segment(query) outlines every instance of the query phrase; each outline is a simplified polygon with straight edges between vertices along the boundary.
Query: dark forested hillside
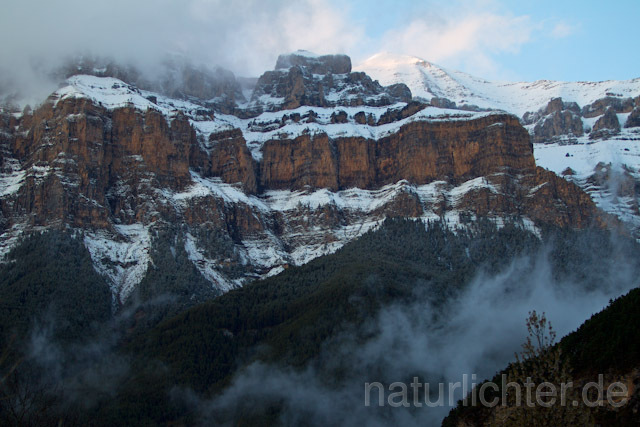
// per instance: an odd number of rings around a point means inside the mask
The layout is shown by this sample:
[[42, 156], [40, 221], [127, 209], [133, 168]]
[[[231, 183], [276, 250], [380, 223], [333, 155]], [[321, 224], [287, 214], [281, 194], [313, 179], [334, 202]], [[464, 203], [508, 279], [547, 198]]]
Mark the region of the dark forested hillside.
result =
[[52, 326], [54, 337], [63, 340], [77, 340], [94, 331], [100, 324], [104, 324], [111, 316], [112, 305], [111, 294], [104, 278], [95, 271], [88, 253], [84, 247], [81, 238], [75, 238], [63, 232], [52, 231], [42, 234], [36, 234], [27, 238], [8, 254], [6, 261], [0, 265], [0, 345], [5, 346], [13, 335], [19, 340], [38, 323]]
[[[603, 259], [614, 259], [639, 249], [631, 242], [622, 250], [608, 232], [594, 230], [583, 232], [548, 229], [543, 232], [546, 244], [520, 226], [511, 223], [499, 229], [491, 221], [480, 221], [466, 229], [453, 232], [437, 221], [424, 228], [422, 223], [410, 220], [387, 220], [377, 231], [371, 232], [332, 255], [322, 257], [303, 266], [290, 268], [280, 275], [238, 289], [166, 321], [126, 347], [145, 366], [154, 366], [135, 381], [163, 384], [168, 395], [176, 384], [201, 396], [214, 396], [231, 386], [233, 375], [241, 368], [255, 362], [291, 367], [303, 371], [311, 366], [319, 370], [324, 381], [337, 387], [351, 368], [348, 360], [328, 361], [326, 354], [340, 354], [343, 336], [348, 330], [349, 341], [364, 344], [381, 332], [367, 326], [382, 308], [393, 306], [407, 306], [417, 301], [426, 306], [443, 307], [465, 289], [478, 274], [494, 275], [505, 269], [516, 259], [524, 260], [524, 273], [535, 276], [535, 258], [541, 256], [548, 260], [555, 277], [584, 283], [584, 289], [602, 284], [604, 274]], [[147, 415], [156, 421], [180, 412], [178, 406], [165, 406], [163, 395], [156, 392], [151, 398], [145, 390], [130, 383], [124, 390], [128, 397], [145, 402]], [[217, 415], [216, 421], [239, 418], [253, 420], [271, 416], [279, 418], [279, 404], [258, 410], [243, 407], [238, 414]], [[160, 375], [156, 366], [162, 366], [167, 369]], [[108, 413], [117, 412], [116, 408], [108, 406]], [[158, 410], [158, 406], [170, 408], [165, 412]], [[128, 419], [126, 413], [120, 412], [124, 420]], [[154, 407], [153, 416], [147, 412]]]
[[561, 343], [564, 354], [569, 358], [573, 367], [578, 375], [584, 375], [603, 372], [609, 372], [621, 375], [640, 367], [640, 327], [640, 289], [634, 289], [627, 294], [613, 301], [606, 309], [590, 318], [575, 332], [564, 338]]
[[[290, 267], [279, 275], [247, 285], [184, 311], [203, 277], [185, 260], [186, 254], [171, 249], [181, 236], [159, 236], [152, 256], [154, 263], [138, 290], [137, 304], [130, 303], [111, 319], [109, 294], [102, 278], [95, 273], [80, 242], [61, 233], [34, 237], [15, 250], [40, 254], [35, 259], [25, 256], [3, 265], [2, 285], [11, 299], [28, 301], [32, 311], [17, 312], [3, 309], [3, 332], [13, 330], [24, 335], [29, 329], [21, 326], [48, 310], [49, 303], [63, 299], [62, 310], [54, 312], [69, 325], [80, 323], [83, 327], [64, 329], [99, 341], [102, 354], [91, 353], [91, 361], [84, 360], [80, 368], [87, 393], [80, 396], [68, 392], [47, 410], [65, 421], [110, 425], [158, 424], [173, 421], [185, 423], [261, 422], [291, 424], [306, 418], [311, 425], [325, 418], [324, 409], [296, 409], [272, 391], [274, 378], [302, 378], [316, 387], [313, 402], [331, 393], [347, 393], [343, 401], [359, 400], [361, 383], [371, 375], [439, 375], [426, 365], [398, 370], [392, 364], [403, 364], [401, 353], [387, 359], [372, 351], [385, 334], [398, 334], [400, 352], [404, 327], [439, 330], [448, 327], [452, 304], [481, 279], [510, 274], [508, 293], [516, 294], [534, 283], [526, 279], [540, 276], [540, 259], [548, 268], [553, 287], [575, 282], [585, 293], [594, 288], [610, 286], [612, 264], [638, 276], [640, 253], [636, 244], [601, 230], [544, 229], [541, 239], [515, 222], [499, 227], [489, 220], [478, 220], [454, 231], [440, 222], [424, 223], [412, 220], [388, 219], [375, 231], [369, 232], [334, 253], [298, 267]], [[252, 399], [238, 384], [259, 378], [265, 381], [264, 392], [275, 394], [273, 399]], [[92, 299], [82, 293], [101, 285], [106, 299]], [[75, 371], [77, 358], [66, 358], [61, 373]], [[399, 422], [398, 412], [375, 414], [388, 422]], [[400, 313], [410, 325], [384, 325]], [[56, 386], [63, 390], [78, 385], [65, 377]], [[161, 300], [169, 290], [173, 293], [159, 310], [152, 301]], [[43, 297], [23, 299], [35, 290], [43, 290]], [[88, 314], [89, 305], [81, 305], [78, 298], [95, 302]], [[94, 334], [97, 325], [103, 325], [101, 334]], [[580, 345], [572, 345], [579, 359]], [[421, 417], [409, 411], [414, 422]], [[44, 284], [45, 277], [57, 278]]]
[[[567, 367], [571, 382], [578, 385], [591, 381], [598, 381], [598, 375], [602, 374], [607, 382], [622, 381], [629, 389], [628, 401], [620, 408], [614, 410], [606, 406], [580, 409], [586, 413], [590, 413], [593, 423], [600, 425], [633, 426], [638, 425], [638, 412], [640, 408], [640, 346], [640, 331], [637, 326], [640, 322], [640, 289], [636, 288], [614, 300], [603, 310], [584, 322], [576, 331], [566, 336], [557, 344], [561, 362]], [[469, 425], [485, 425], [494, 419], [495, 411], [481, 406], [464, 406], [461, 401], [442, 424], [446, 426]], [[496, 384], [500, 384], [498, 375], [492, 379]], [[509, 367], [499, 373], [508, 373]], [[539, 358], [545, 357], [544, 353]]]
[[[409, 220], [387, 220], [378, 231], [371, 232], [334, 254], [313, 261], [303, 266], [290, 268], [280, 275], [238, 289], [165, 322], [148, 334], [143, 344], [145, 353], [175, 367], [176, 378], [200, 391], [216, 391], [233, 370], [234, 363], [223, 363], [237, 360], [242, 350], [249, 351], [250, 346], [259, 342], [267, 344], [267, 349], [259, 352], [259, 357], [269, 360], [283, 360], [295, 366], [302, 365], [318, 353], [325, 340], [347, 323], [361, 323], [382, 307], [396, 301], [409, 301], [419, 294], [425, 294], [436, 305], [456, 294], [482, 268], [491, 273], [496, 272], [518, 254], [535, 252], [541, 243], [532, 234], [514, 226], [498, 229], [490, 222], [482, 222], [475, 228], [456, 234], [437, 222], [426, 228], [421, 222]], [[193, 351], [193, 357], [180, 357], [183, 352]]]

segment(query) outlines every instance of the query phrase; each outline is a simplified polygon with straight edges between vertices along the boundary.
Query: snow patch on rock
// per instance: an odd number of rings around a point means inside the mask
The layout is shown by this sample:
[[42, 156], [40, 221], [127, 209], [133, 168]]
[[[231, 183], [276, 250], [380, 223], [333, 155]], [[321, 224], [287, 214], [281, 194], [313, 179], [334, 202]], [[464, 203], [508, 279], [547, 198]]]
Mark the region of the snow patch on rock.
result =
[[145, 276], [151, 259], [149, 252], [153, 241], [148, 227], [141, 224], [133, 224], [129, 225], [114, 225], [114, 233], [103, 230], [85, 232], [84, 243], [90, 254], [96, 271], [110, 280], [113, 295], [120, 301], [124, 301]]

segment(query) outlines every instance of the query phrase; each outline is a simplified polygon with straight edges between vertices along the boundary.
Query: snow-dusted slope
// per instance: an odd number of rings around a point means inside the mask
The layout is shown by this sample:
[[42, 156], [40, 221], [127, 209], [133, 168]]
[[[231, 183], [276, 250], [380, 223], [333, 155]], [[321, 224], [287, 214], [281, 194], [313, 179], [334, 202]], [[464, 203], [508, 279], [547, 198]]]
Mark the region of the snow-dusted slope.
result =
[[[408, 85], [414, 96], [430, 102], [434, 97], [446, 98], [461, 107], [474, 105], [483, 109], [503, 110], [523, 118], [526, 112], [535, 113], [545, 109], [552, 99], [561, 97], [565, 104], [575, 102], [578, 110], [573, 112], [582, 120], [585, 134], [580, 136], [557, 134], [547, 140], [537, 137], [534, 146], [536, 163], [576, 183], [589, 194], [599, 207], [626, 222], [640, 238], [640, 223], [639, 194], [635, 188], [640, 188], [640, 127], [624, 128], [630, 113], [618, 111], [617, 118], [621, 128], [601, 137], [588, 134], [601, 116], [580, 117], [579, 109], [606, 98], [616, 100], [635, 98], [636, 109], [640, 99], [640, 78], [624, 81], [582, 82], [565, 82], [542, 80], [531, 82], [492, 82], [461, 72], [444, 68], [415, 57], [380, 52], [360, 64], [355, 69], [366, 72], [385, 85], [402, 82]], [[543, 124], [552, 112], [543, 112], [532, 122], [528, 122], [526, 127], [533, 136], [537, 124]]]
[[[240, 186], [227, 183], [216, 177], [204, 177], [191, 170], [191, 185], [179, 191], [166, 187], [147, 189], [153, 197], [139, 191], [138, 199], [162, 211], [171, 210], [179, 217], [198, 206], [210, 210], [212, 205], [224, 212], [245, 212], [264, 226], [235, 241], [232, 253], [213, 255], [206, 252], [206, 242], [199, 241], [197, 230], [190, 229], [185, 234], [184, 249], [189, 258], [203, 275], [220, 291], [227, 291], [241, 285], [247, 279], [276, 274], [286, 266], [303, 264], [318, 256], [332, 252], [374, 227], [404, 199], [414, 200], [422, 206], [420, 218], [424, 220], [444, 217], [453, 224], [458, 224], [463, 199], [479, 191], [498, 193], [502, 190], [483, 177], [455, 186], [439, 180], [419, 187], [403, 180], [372, 190], [353, 188], [340, 191], [317, 189], [266, 191], [259, 195], [245, 193]], [[232, 129], [240, 129], [255, 160], [260, 161], [265, 141], [284, 138], [293, 139], [304, 134], [327, 134], [330, 138], [361, 137], [376, 140], [399, 131], [407, 123], [415, 121], [465, 121], [494, 114], [490, 112], [474, 112], [427, 107], [402, 119], [378, 125], [378, 121], [388, 112], [401, 110], [408, 105], [400, 102], [389, 106], [320, 107], [304, 106], [295, 109], [263, 113], [254, 118], [241, 118], [228, 114], [208, 113], [204, 107], [194, 102], [179, 100], [142, 90], [115, 78], [78, 75], [72, 77], [47, 100], [55, 106], [67, 99], [85, 99], [108, 110], [129, 107], [142, 111], [156, 110], [169, 119], [179, 114], [188, 118], [204, 151], [211, 149], [210, 134]], [[152, 262], [153, 237], [161, 223], [135, 219], [139, 222], [124, 224], [114, 220], [105, 228], [83, 230], [84, 240], [98, 271], [110, 280], [114, 297], [119, 301], [125, 301], [145, 275]], [[25, 167], [6, 153], [0, 177], [0, 198], [16, 195], [29, 179], [56, 177], [65, 182], [69, 178], [63, 169], [36, 165]], [[0, 256], [7, 252], [30, 227], [21, 223], [3, 231], [0, 237]], [[220, 266], [226, 262], [245, 266], [250, 273], [245, 277], [228, 277]], [[346, 113], [345, 121], [337, 124], [331, 117], [338, 111]], [[275, 218], [282, 218], [276, 234], [268, 228]], [[365, 123], [359, 122], [353, 117], [363, 112], [369, 120]], [[447, 206], [446, 212], [441, 212], [442, 206]], [[532, 224], [525, 217], [524, 224]]]
[[[377, 120], [389, 110], [398, 110], [404, 107], [407, 103], [397, 103], [389, 106], [325, 107], [303, 106], [296, 109], [262, 113], [256, 117], [243, 119], [227, 114], [215, 114], [214, 118], [201, 116], [202, 107], [192, 102], [169, 98], [153, 92], [142, 91], [115, 78], [84, 75], [76, 75], [67, 80], [66, 85], [54, 93], [50, 98], [55, 103], [68, 98], [86, 98], [108, 109], [112, 109], [130, 106], [141, 110], [156, 109], [168, 117], [181, 113], [187, 116], [196, 129], [206, 140], [211, 133], [234, 129], [240, 129], [256, 161], [261, 158], [260, 150], [265, 141], [281, 137], [293, 138], [308, 133], [324, 133], [331, 137], [361, 137], [377, 139], [396, 132], [408, 122], [419, 121], [464, 120], [478, 118], [491, 114], [429, 107], [409, 117], [395, 122], [377, 126], [356, 123], [352, 117], [361, 111]], [[349, 118], [348, 123], [332, 123], [332, 115], [338, 110], [346, 112]], [[297, 114], [303, 116], [310, 113], [315, 114], [314, 122], [294, 121], [289, 117]]]
[[95, 103], [108, 109], [113, 109], [125, 107], [133, 107], [140, 110], [153, 109], [161, 111], [167, 118], [179, 112], [195, 117], [202, 106], [191, 102], [167, 97], [160, 94], [139, 89], [118, 79], [110, 77], [98, 77], [91, 75], [75, 75], [66, 80], [66, 84], [51, 95], [50, 99], [55, 103], [65, 99], [74, 98], [84, 98], [89, 99]]
[[623, 129], [619, 135], [606, 139], [591, 141], [588, 136], [584, 136], [569, 144], [558, 142], [547, 144], [534, 144], [534, 152], [536, 163], [575, 183], [591, 196], [598, 207], [614, 215], [630, 226], [636, 237], [640, 238], [640, 200], [637, 189], [640, 188], [640, 128]]
[[467, 105], [475, 105], [481, 108], [504, 110], [522, 117], [526, 112], [535, 112], [546, 106], [550, 99], [560, 97], [565, 101], [576, 102], [582, 107], [609, 95], [620, 97], [635, 97], [640, 95], [640, 78], [626, 81], [578, 82], [564, 82], [545, 80], [530, 82], [493, 82], [458, 71], [450, 70], [416, 57], [385, 53], [381, 53], [373, 56], [354, 68], [363, 71], [384, 85], [404, 82], [411, 89], [413, 96], [429, 100], [433, 97], [443, 97], [455, 102], [458, 106]]
[[[477, 193], [509, 197], [499, 176], [478, 177], [457, 185], [439, 181], [417, 186], [403, 180], [372, 190], [354, 188], [337, 191], [317, 189], [266, 191], [261, 194], [246, 194], [239, 185], [225, 183], [219, 178], [202, 176], [192, 169], [190, 185], [178, 191], [162, 187], [154, 188], [151, 203], [165, 210], [171, 208], [179, 218], [192, 208], [210, 209], [214, 206], [226, 215], [242, 212], [264, 225], [235, 241], [232, 253], [210, 255], [194, 229], [186, 231], [184, 248], [189, 258], [215, 288], [225, 291], [241, 285], [246, 279], [276, 274], [289, 264], [303, 264], [320, 255], [332, 252], [374, 227], [407, 199], [420, 206], [416, 218], [424, 220], [444, 217], [452, 224], [460, 223], [460, 215], [468, 216], [466, 203]], [[497, 113], [427, 107], [390, 122], [381, 119], [390, 112], [399, 112], [408, 105], [402, 102], [386, 106], [347, 106], [331, 107], [301, 106], [295, 109], [267, 112], [247, 118], [210, 111], [204, 102], [179, 100], [139, 89], [115, 78], [79, 75], [71, 78], [48, 99], [55, 104], [67, 98], [86, 99], [109, 110], [124, 107], [159, 111], [168, 119], [180, 115], [186, 116], [195, 130], [202, 149], [210, 154], [212, 133], [233, 129], [240, 129], [255, 161], [261, 161], [263, 145], [269, 140], [294, 139], [300, 135], [322, 133], [332, 138], [361, 137], [376, 140], [399, 131], [403, 125], [413, 121], [468, 121]], [[536, 82], [532, 83], [493, 83], [458, 72], [449, 71], [416, 58], [377, 54], [360, 67], [386, 85], [403, 82], [411, 88], [414, 96], [428, 100], [435, 96], [447, 98], [461, 105], [474, 105], [486, 109], [504, 110], [519, 115], [545, 107], [551, 98], [558, 96], [585, 105], [612, 93], [625, 97], [640, 95], [640, 81], [591, 83]], [[573, 175], [567, 176], [586, 190], [601, 207], [640, 230], [637, 198], [633, 192], [622, 194], [614, 187], [623, 175], [640, 181], [640, 129], [632, 128], [606, 140], [592, 141], [586, 135], [570, 142], [563, 140], [534, 146], [537, 163], [561, 175], [570, 166]], [[97, 269], [111, 280], [114, 295], [124, 301], [144, 276], [151, 262], [150, 252], [157, 223], [141, 221], [125, 225], [114, 222], [109, 229], [87, 230], [84, 240]], [[38, 165], [25, 167], [5, 153], [0, 177], [0, 199], [18, 192], [27, 180], [58, 173], [57, 169]], [[26, 222], [4, 230], [0, 238], [0, 255], [8, 250], [26, 228]], [[244, 265], [250, 273], [243, 277], [225, 275], [222, 264]], [[275, 231], [269, 228], [275, 219], [281, 222]], [[333, 119], [338, 111], [346, 117], [338, 122]], [[533, 229], [532, 221], [524, 217], [523, 224]], [[619, 121], [624, 124], [627, 114], [618, 114]], [[594, 118], [584, 122], [593, 127]], [[362, 112], [366, 120], [355, 118]], [[594, 181], [595, 172], [601, 178]]]

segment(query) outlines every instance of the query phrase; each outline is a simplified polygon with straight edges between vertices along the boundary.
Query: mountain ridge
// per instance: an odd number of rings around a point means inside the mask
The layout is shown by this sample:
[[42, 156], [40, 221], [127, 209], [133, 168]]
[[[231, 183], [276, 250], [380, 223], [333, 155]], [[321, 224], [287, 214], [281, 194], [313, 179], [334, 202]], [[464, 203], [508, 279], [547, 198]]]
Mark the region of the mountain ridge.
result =
[[609, 80], [598, 82], [590, 82], [586, 81], [570, 82], [547, 80], [538, 80], [531, 82], [491, 81], [462, 72], [451, 70], [417, 57], [384, 52], [375, 55], [356, 65], [355, 69], [364, 71], [383, 84], [389, 84], [402, 82], [408, 85], [414, 96], [430, 101], [432, 97], [444, 97], [461, 105], [475, 105], [481, 108], [498, 109], [510, 112], [521, 117], [527, 112], [535, 112], [545, 107], [551, 99], [558, 98], [583, 105], [588, 105], [608, 96], [636, 98], [640, 96], [640, 77], [628, 80]]
[[[516, 215], [532, 230], [545, 223], [574, 227], [603, 226], [611, 222], [579, 188], [536, 166], [528, 133], [515, 116], [498, 112], [468, 111], [410, 102], [367, 104], [370, 94], [387, 96], [389, 90], [375, 83], [365, 74], [344, 73], [339, 80], [322, 61], [334, 61], [334, 57], [312, 57], [313, 66], [327, 73], [321, 76], [307, 71], [309, 58], [307, 53], [281, 75], [294, 72], [294, 85], [274, 83], [284, 91], [282, 99], [297, 100], [297, 104], [277, 104], [275, 110], [253, 115], [232, 115], [206, 102], [175, 98], [141, 89], [112, 77], [74, 75], [39, 108], [19, 114], [3, 113], [3, 173], [0, 177], [3, 251], [8, 250], [22, 234], [48, 226], [81, 228], [97, 270], [110, 279], [115, 300], [126, 301], [151, 265], [149, 253], [160, 230], [171, 224], [184, 224], [184, 246], [190, 260], [218, 291], [225, 291], [241, 285], [246, 279], [279, 273], [289, 264], [299, 264], [333, 251], [372, 228], [389, 215], [427, 219], [443, 218], [460, 225], [462, 217], [493, 216], [498, 222]], [[323, 89], [303, 86], [313, 81], [348, 94], [325, 106], [308, 94], [322, 93]], [[203, 236], [216, 236], [224, 252], [211, 253]], [[256, 94], [273, 84], [269, 78], [257, 83]]]
[[599, 207], [621, 219], [636, 237], [640, 237], [640, 148], [636, 141], [640, 140], [640, 132], [636, 118], [640, 112], [640, 78], [623, 81], [583, 82], [562, 82], [543, 80], [532, 82], [492, 82], [463, 73], [449, 70], [415, 57], [390, 54], [377, 54], [355, 68], [367, 72], [385, 84], [389, 84], [402, 81], [408, 85], [416, 97], [421, 97], [434, 105], [445, 105], [451, 108], [504, 110], [516, 115], [532, 136], [536, 163], [576, 184], [590, 195]]

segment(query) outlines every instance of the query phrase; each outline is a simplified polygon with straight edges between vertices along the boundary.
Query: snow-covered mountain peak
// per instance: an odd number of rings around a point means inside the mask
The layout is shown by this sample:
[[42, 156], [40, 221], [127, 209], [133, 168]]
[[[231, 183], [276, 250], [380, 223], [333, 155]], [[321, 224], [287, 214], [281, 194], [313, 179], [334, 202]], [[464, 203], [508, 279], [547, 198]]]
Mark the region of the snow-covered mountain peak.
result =
[[540, 80], [533, 82], [493, 82], [458, 71], [447, 69], [417, 57], [379, 52], [354, 68], [359, 71], [363, 71], [384, 85], [404, 83], [411, 89], [413, 96], [429, 101], [434, 97], [446, 98], [460, 106], [477, 106], [483, 109], [495, 109], [507, 111], [521, 117], [527, 112], [535, 112], [545, 107], [551, 99], [560, 97], [566, 102], [576, 102], [581, 108], [605, 97], [632, 98], [640, 96], [640, 79], [621, 81], [612, 80], [600, 82], [566, 82], [547, 80]]
[[406, 65], [410, 66], [417, 65], [427, 67], [435, 66], [434, 65], [421, 58], [415, 56], [398, 54], [387, 52], [380, 52], [366, 59], [363, 63], [358, 65], [358, 68], [362, 67], [363, 68], [378, 67], [378, 68], [390, 70], [400, 66]]
[[[356, 67], [357, 71], [363, 71], [379, 81], [383, 86], [402, 82], [408, 85], [414, 97], [429, 101], [435, 97], [439, 97], [452, 99], [452, 95], [461, 102], [466, 98], [473, 98], [473, 93], [466, 87], [464, 83], [457, 80], [455, 74], [463, 75], [463, 73], [451, 72], [440, 66], [415, 56], [395, 54], [384, 52], [372, 56]], [[464, 75], [465, 80], [476, 80], [472, 76]]]

